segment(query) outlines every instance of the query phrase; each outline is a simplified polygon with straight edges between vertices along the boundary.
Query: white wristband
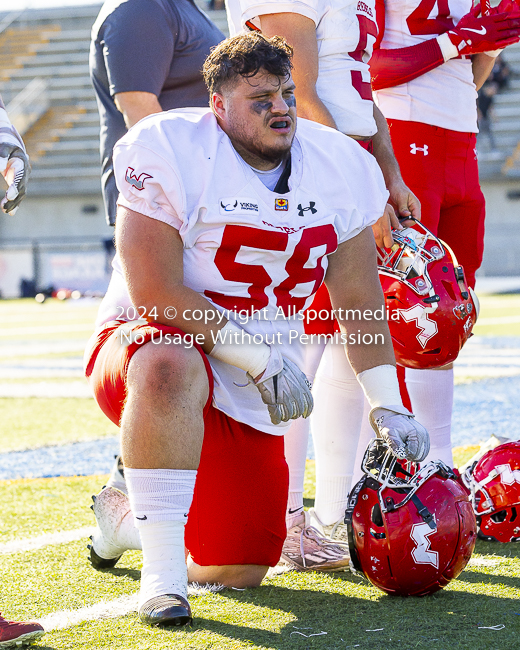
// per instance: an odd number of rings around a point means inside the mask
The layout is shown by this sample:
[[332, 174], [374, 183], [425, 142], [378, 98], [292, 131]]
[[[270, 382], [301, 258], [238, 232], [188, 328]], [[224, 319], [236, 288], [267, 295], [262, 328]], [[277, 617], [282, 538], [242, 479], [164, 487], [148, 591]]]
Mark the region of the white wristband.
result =
[[216, 342], [212, 350], [209, 354], [216, 359], [228, 364], [233, 365], [246, 371], [254, 378], [261, 374], [266, 368], [271, 354], [271, 350], [270, 346], [263, 342], [254, 342], [252, 335], [229, 319], [226, 324], [215, 336]]
[[492, 58], [496, 58], [497, 57], [502, 53], [504, 48], [500, 49], [498, 49], [491, 51], [490, 51], [485, 52], [483, 53]]
[[369, 369], [362, 372], [357, 375], [357, 379], [362, 387], [366, 397], [372, 409], [383, 406], [402, 406], [402, 400], [400, 394], [396, 368], [392, 365], [381, 365]]
[[460, 56], [457, 48], [451, 41], [447, 32], [437, 37], [436, 38], [442, 53], [445, 62], [451, 59]]

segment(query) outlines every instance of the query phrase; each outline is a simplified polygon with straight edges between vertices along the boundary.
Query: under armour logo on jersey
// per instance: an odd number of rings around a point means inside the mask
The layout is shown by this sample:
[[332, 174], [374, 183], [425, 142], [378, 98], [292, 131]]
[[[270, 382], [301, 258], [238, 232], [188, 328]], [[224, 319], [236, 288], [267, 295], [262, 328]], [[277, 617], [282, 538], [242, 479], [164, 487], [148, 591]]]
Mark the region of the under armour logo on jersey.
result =
[[134, 168], [128, 167], [126, 171], [125, 178], [126, 181], [138, 190], [140, 191], [144, 189], [144, 184], [147, 179], [152, 177], [151, 175], [146, 173], [141, 173], [138, 177], [134, 172]]
[[437, 532], [437, 528], [431, 529], [428, 523], [424, 522], [422, 523], [414, 524], [411, 531], [411, 539], [415, 542], [416, 546], [412, 551], [412, 556], [416, 564], [429, 564], [438, 569], [439, 567], [439, 555], [437, 551], [434, 551], [430, 549], [431, 544], [429, 536]]
[[426, 144], [425, 143], [423, 147], [417, 147], [416, 143], [412, 143], [411, 145], [410, 143], [410, 153], [415, 155], [418, 151], [422, 151], [425, 157], [426, 156], [428, 155], [428, 145]]
[[501, 480], [504, 484], [508, 485], [512, 485], [515, 483], [520, 483], [520, 469], [512, 470], [509, 464], [504, 464], [502, 465], [497, 465], [496, 468], [497, 472], [501, 475]]
[[301, 204], [297, 206], [299, 211], [298, 214], [301, 217], [303, 217], [305, 212], [309, 210], [311, 211], [311, 214], [315, 214], [317, 211], [314, 206], [315, 206], [315, 202], [314, 201], [310, 201], [309, 206], [303, 208]]
[[407, 322], [415, 321], [417, 326], [421, 332], [415, 336], [423, 348], [425, 347], [427, 342], [436, 334], [438, 330], [437, 323], [429, 318], [427, 314], [433, 311], [431, 307], [426, 307], [420, 304], [416, 304], [416, 305], [406, 310], [399, 310], [400, 316]]

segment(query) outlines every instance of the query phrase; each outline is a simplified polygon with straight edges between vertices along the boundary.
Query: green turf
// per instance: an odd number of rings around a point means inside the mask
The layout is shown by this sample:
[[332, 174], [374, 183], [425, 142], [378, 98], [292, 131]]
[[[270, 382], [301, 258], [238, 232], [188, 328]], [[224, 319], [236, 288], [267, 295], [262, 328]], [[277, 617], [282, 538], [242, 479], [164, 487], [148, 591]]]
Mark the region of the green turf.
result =
[[[384, 594], [360, 578], [349, 574], [288, 573], [265, 581], [260, 588], [241, 591], [231, 590], [191, 598], [195, 621], [192, 629], [176, 631], [146, 628], [140, 624], [135, 613], [113, 620], [86, 623], [49, 634], [42, 640], [40, 646], [59, 650], [71, 648], [117, 648], [132, 649], [203, 648], [320, 649], [327, 650], [336, 648], [397, 649], [426, 648], [491, 650], [516, 648], [520, 631], [520, 603], [518, 589], [520, 547], [513, 544], [512, 557], [495, 556], [496, 545], [480, 543], [474, 560], [492, 564], [488, 566], [472, 565], [444, 590], [426, 598], [395, 598]], [[0, 558], [0, 566], [7, 589], [2, 595], [5, 608], [12, 617], [29, 616], [27, 605], [20, 602], [19, 590], [23, 582], [24, 602], [31, 602], [31, 615], [41, 616], [60, 609], [77, 608], [136, 592], [141, 555], [136, 552], [126, 554], [115, 569], [103, 573], [95, 572], [86, 561], [83, 541], [10, 557], [9, 563]], [[498, 631], [478, 628], [501, 624], [506, 627]], [[308, 634], [328, 633], [320, 636], [306, 638], [297, 633]]]
[[84, 440], [96, 439], [104, 437], [118, 435], [119, 430], [102, 412], [92, 399], [62, 398], [0, 398], [0, 439], [2, 443], [2, 452]]
[[[35, 648], [53, 650], [80, 649], [163, 650], [174, 648], [183, 650], [312, 649], [408, 650], [414, 648], [450, 650], [512, 650], [520, 647], [520, 544], [494, 544], [479, 542], [470, 566], [442, 592], [426, 598], [393, 599], [351, 574], [326, 575], [290, 573], [268, 580], [258, 589], [242, 591], [230, 590], [191, 598], [196, 623], [191, 630], [162, 630], [143, 627], [134, 614], [115, 619], [85, 623], [47, 634]], [[86, 539], [27, 552], [0, 556], [0, 606], [10, 618], [40, 617], [61, 609], [78, 608], [137, 591], [142, 554], [126, 553], [114, 571], [96, 573], [87, 562]], [[1, 516], [0, 543], [94, 524], [90, 495], [99, 491], [107, 476], [0, 481]], [[0, 436], [4, 450], [99, 438], [119, 432], [89, 399], [0, 398]], [[85, 326], [81, 332], [46, 333], [28, 338], [46, 341], [89, 336], [97, 307], [51, 300], [39, 306], [32, 300], [0, 302], [0, 321], [5, 329], [38, 324], [66, 323]], [[519, 296], [483, 296], [481, 318], [520, 317]], [[498, 324], [476, 326], [476, 334], [499, 336], [520, 336], [520, 323]], [[306, 508], [314, 504], [314, 461], [308, 461], [304, 494]], [[460, 465], [477, 451], [475, 445], [454, 449], [456, 465]], [[52, 359], [79, 355], [70, 352], [41, 354]], [[483, 630], [478, 627], [505, 624], [502, 630]], [[306, 638], [294, 633], [316, 634], [324, 630], [327, 635]], [[8, 364], [12, 358], [4, 357], [1, 361]]]
[[[22, 377], [10, 379], [7, 383], [9, 385], [16, 384], [46, 384], [50, 383], [54, 384], [65, 383], [72, 383], [70, 382], [87, 385], [87, 380], [81, 375], [76, 376], [62, 376], [40, 377]], [[0, 380], [0, 391], [2, 386], [6, 384], [5, 381]]]
[[454, 463], [455, 467], [459, 467], [465, 463], [479, 451], [480, 445], [466, 445], [453, 448], [453, 455]]
[[[473, 330], [474, 335], [489, 336], [520, 336], [520, 297], [515, 294], [510, 295], [496, 296], [485, 296], [479, 297], [480, 303], [480, 310], [479, 319]], [[485, 319], [491, 319], [509, 318], [512, 317], [517, 317], [519, 322], [513, 323], [501, 323], [485, 324]]]
[[0, 535], [0, 544], [16, 539], [23, 539], [57, 531], [63, 531], [88, 526], [95, 525], [95, 518], [89, 507], [92, 503], [91, 495], [99, 492], [108, 478], [104, 475], [84, 477], [65, 477], [41, 479], [25, 479], [6, 481], [0, 481], [0, 501], [2, 505]]
[[[142, 648], [219, 649], [328, 649], [356, 647], [372, 650], [426, 648], [487, 650], [516, 648], [520, 627], [520, 545], [478, 542], [475, 554], [466, 570], [443, 591], [425, 598], [394, 598], [384, 594], [359, 577], [349, 574], [287, 573], [265, 581], [260, 588], [241, 591], [231, 590], [191, 598], [195, 620], [193, 629], [176, 631], [146, 628], [140, 624], [135, 613], [116, 619], [84, 623], [47, 634], [37, 647], [58, 650], [82, 648], [138, 650]], [[138, 552], [126, 552], [114, 570], [95, 572], [87, 561], [86, 539], [31, 551], [0, 556], [0, 574], [2, 578], [2, 608], [12, 618], [40, 617], [65, 609], [76, 609], [137, 592], [142, 555]], [[97, 491], [106, 477], [63, 478], [1, 482], [0, 497], [3, 504], [3, 535], [0, 541], [90, 525], [94, 520], [89, 507], [91, 493]], [[305, 497], [310, 502], [313, 496], [313, 462], [308, 467]], [[506, 628], [497, 631], [478, 628], [501, 624]], [[294, 633], [317, 634], [323, 631], [328, 634], [307, 638]]]

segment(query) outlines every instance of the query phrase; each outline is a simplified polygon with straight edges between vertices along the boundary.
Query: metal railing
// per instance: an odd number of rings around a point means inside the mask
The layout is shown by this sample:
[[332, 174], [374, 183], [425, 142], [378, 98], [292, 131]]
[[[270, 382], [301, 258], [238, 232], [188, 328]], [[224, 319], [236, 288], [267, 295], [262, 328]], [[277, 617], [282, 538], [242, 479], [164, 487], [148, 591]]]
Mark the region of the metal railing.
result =
[[45, 79], [37, 77], [30, 81], [27, 85], [8, 105], [6, 109], [10, 117], [11, 121], [20, 134], [23, 135], [48, 109], [50, 105], [50, 100], [48, 90], [48, 83]]

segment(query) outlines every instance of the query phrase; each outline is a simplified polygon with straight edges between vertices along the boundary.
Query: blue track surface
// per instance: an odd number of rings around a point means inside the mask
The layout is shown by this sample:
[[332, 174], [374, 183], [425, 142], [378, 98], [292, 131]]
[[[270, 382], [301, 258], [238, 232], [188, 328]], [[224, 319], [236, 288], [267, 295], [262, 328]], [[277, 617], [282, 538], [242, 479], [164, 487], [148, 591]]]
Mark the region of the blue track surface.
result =
[[[483, 379], [455, 386], [452, 437], [453, 447], [486, 441], [493, 434], [519, 440], [520, 434], [517, 425], [520, 390], [520, 373], [512, 376]], [[119, 452], [119, 442], [117, 437], [99, 440], [0, 454], [0, 480], [26, 478], [84, 475], [109, 473], [113, 460], [113, 456]], [[520, 337], [475, 337], [465, 347], [457, 363], [467, 368], [469, 377], [473, 365], [485, 365], [490, 368], [508, 368], [517, 372], [520, 365]], [[308, 458], [315, 458], [311, 438], [308, 449]]]
[[59, 446], [55, 446], [0, 454], [0, 480], [27, 478], [87, 475], [109, 473], [113, 462], [114, 455], [119, 453], [119, 437], [111, 437], [93, 441], [81, 442]]

